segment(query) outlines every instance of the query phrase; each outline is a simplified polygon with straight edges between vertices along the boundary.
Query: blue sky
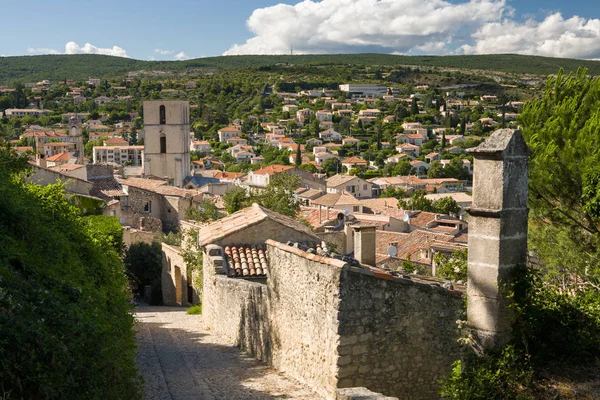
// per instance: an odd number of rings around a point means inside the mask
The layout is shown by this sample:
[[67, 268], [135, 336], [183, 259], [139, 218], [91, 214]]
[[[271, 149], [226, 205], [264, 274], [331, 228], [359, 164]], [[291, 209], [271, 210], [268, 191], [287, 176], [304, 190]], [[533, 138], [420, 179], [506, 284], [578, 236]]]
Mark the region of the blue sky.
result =
[[292, 45], [296, 53], [382, 52], [404, 54], [446, 54], [517, 53], [592, 59], [600, 59], [600, 6], [594, 1], [573, 0], [569, 1], [547, 0], [517, 1], [513, 0], [329, 0], [283, 1], [259, 0], [237, 1], [186, 0], [156, 1], [107, 0], [102, 2], [29, 0], [26, 4], [31, 13], [24, 10], [25, 3], [0, 0], [0, 8], [3, 17], [0, 26], [0, 55], [19, 55], [61, 53], [101, 53], [143, 59], [173, 60], [227, 54], [264, 54], [287, 53]]

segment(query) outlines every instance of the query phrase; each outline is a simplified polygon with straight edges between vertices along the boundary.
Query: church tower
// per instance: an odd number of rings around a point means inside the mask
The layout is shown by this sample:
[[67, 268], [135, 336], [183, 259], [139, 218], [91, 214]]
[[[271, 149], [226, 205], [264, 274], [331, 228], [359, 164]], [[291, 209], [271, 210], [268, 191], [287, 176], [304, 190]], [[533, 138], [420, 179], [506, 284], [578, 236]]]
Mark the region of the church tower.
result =
[[75, 145], [75, 149], [73, 155], [74, 163], [79, 164], [84, 164], [84, 159], [83, 161], [84, 153], [83, 139], [82, 134], [81, 121], [79, 117], [76, 112], [70, 119], [68, 124], [69, 138], [69, 142], [74, 143]]
[[158, 178], [165, 178], [176, 187], [183, 187], [184, 180], [190, 173], [190, 151], [189, 134], [190, 130], [189, 121], [189, 101], [172, 101], [154, 100], [152, 101], [144, 101], [143, 105], [144, 121], [144, 174], [148, 176], [154, 176]]

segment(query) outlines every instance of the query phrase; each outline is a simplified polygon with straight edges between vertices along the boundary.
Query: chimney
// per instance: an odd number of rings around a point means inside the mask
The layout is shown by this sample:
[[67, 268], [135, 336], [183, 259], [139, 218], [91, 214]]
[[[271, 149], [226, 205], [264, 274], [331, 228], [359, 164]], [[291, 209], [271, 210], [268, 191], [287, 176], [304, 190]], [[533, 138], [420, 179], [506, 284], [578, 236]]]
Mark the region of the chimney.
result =
[[356, 225], [352, 227], [354, 231], [354, 258], [358, 260], [362, 264], [373, 266], [376, 264], [375, 250], [376, 242], [376, 227], [369, 225]]

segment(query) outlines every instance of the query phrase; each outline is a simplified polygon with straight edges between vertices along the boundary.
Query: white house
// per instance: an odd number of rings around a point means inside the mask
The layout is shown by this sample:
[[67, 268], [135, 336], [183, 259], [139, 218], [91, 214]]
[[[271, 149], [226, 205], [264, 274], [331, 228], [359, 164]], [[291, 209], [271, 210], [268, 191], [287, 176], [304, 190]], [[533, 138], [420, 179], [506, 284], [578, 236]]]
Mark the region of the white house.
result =
[[319, 133], [319, 138], [325, 141], [330, 141], [328, 142], [335, 141], [341, 141], [342, 139], [342, 135], [336, 131], [332, 129], [328, 129]]

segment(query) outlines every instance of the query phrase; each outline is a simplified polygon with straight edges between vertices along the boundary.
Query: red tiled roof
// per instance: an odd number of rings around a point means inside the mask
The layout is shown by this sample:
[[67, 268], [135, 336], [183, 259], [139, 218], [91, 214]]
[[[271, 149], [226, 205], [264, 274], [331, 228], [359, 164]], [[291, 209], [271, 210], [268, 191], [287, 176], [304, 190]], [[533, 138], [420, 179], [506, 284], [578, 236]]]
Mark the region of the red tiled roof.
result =
[[320, 207], [301, 207], [299, 213], [299, 217], [301, 217], [309, 223], [313, 228], [313, 229], [317, 229], [323, 226], [329, 225], [332, 221], [336, 220], [339, 213], [344, 214], [344, 210], [341, 210], [330, 208], [329, 209]]
[[241, 277], [266, 276], [268, 273], [268, 263], [266, 255], [266, 248], [262, 245], [257, 246], [233, 245], [224, 247], [228, 269], [227, 275], [231, 277]]
[[67, 162], [69, 158], [68, 159], [68, 155], [69, 153], [65, 151], [52, 156], [47, 158], [46, 160], [52, 162], [57, 162], [55, 161], [62, 162]]
[[257, 170], [252, 172], [255, 175], [274, 175], [294, 168], [293, 166], [289, 166], [281, 165], [273, 164], [275, 165], [270, 165]]

